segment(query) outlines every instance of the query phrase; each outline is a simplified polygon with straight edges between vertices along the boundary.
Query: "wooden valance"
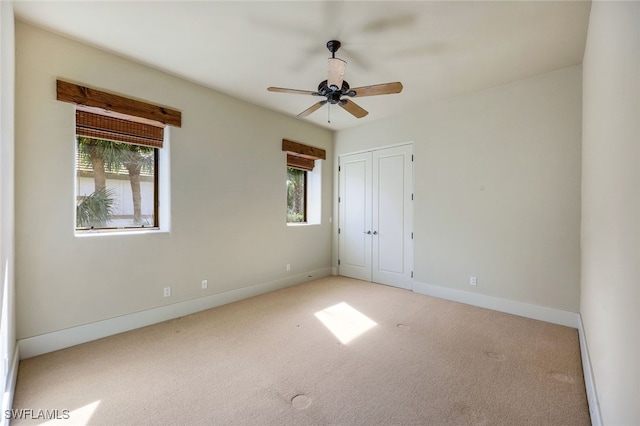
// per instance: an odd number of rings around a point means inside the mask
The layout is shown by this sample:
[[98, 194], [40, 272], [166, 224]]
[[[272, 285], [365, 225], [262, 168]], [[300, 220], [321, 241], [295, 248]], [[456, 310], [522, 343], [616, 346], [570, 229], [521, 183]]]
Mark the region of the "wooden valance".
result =
[[57, 100], [68, 102], [81, 106], [97, 108], [129, 116], [142, 118], [181, 128], [181, 113], [178, 111], [136, 100], [67, 82], [59, 80], [56, 81], [57, 96]]
[[289, 167], [307, 171], [312, 171], [315, 164], [315, 160], [326, 159], [326, 150], [283, 139], [282, 150], [287, 152], [287, 166]]

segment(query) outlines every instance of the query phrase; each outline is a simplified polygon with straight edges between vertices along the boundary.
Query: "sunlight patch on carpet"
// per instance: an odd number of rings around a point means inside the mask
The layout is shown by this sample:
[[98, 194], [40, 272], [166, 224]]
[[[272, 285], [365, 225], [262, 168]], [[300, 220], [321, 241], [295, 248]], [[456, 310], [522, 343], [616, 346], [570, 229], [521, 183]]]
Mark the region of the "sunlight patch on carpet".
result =
[[331, 306], [314, 314], [342, 343], [347, 344], [378, 324], [345, 302], [341, 303]]

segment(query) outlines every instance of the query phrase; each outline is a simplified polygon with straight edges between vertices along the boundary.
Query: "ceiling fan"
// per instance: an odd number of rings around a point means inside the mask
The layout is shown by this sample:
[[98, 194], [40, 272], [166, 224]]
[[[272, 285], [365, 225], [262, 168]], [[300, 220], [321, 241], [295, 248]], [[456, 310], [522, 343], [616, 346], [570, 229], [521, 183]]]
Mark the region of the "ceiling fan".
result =
[[387, 83], [354, 88], [350, 88], [348, 82], [343, 79], [346, 68], [346, 62], [339, 58], [335, 58], [335, 54], [342, 44], [336, 40], [330, 40], [326, 46], [333, 56], [329, 58], [328, 71], [328, 78], [319, 84], [317, 91], [311, 91], [292, 89], [273, 87], [268, 87], [267, 90], [273, 92], [290, 93], [325, 97], [327, 100], [321, 100], [299, 114], [298, 117], [306, 117], [327, 103], [331, 104], [338, 105], [357, 118], [363, 118], [369, 113], [350, 99], [343, 99], [344, 96], [349, 98], [400, 93], [403, 87], [400, 82]]

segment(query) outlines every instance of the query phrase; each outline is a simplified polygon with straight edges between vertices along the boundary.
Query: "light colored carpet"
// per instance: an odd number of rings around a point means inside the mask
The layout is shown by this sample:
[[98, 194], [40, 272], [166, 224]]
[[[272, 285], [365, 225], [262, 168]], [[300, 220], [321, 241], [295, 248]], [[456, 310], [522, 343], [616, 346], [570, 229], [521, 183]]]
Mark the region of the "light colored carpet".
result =
[[[199, 424], [244, 425], [590, 425], [581, 365], [578, 330], [424, 296], [395, 288], [339, 277], [329, 277], [20, 362], [14, 409], [69, 410], [70, 417], [59, 424], [126, 425], [195, 425]], [[40, 424], [44, 422], [15, 421], [11, 424]]]

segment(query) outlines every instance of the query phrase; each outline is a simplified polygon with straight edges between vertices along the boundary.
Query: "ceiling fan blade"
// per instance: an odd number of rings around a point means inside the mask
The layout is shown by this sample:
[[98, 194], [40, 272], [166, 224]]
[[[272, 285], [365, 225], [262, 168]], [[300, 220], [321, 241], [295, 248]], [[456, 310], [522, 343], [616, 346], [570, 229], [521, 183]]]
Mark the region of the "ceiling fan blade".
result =
[[296, 89], [281, 88], [275, 87], [268, 87], [267, 90], [271, 92], [290, 93], [296, 94], [311, 95], [318, 95], [318, 93], [313, 91], [300, 90]]
[[310, 107], [299, 114], [296, 116], [301, 118], [306, 117], [327, 103], [327, 102], [328, 101], [324, 100], [314, 104]]
[[412, 26], [416, 20], [416, 16], [413, 14], [403, 13], [395, 16], [388, 16], [370, 21], [361, 27], [361, 31], [372, 33], [378, 33], [390, 30], [400, 29]]
[[364, 117], [369, 113], [358, 105], [348, 99], [344, 99], [339, 102], [340, 106], [347, 111], [357, 118], [362, 118]]
[[394, 82], [392, 83], [388, 83], [368, 86], [364, 86], [356, 88], [352, 88], [349, 92], [355, 92], [354, 97], [359, 97], [390, 94], [400, 93], [403, 88], [402, 84], [399, 82]]

